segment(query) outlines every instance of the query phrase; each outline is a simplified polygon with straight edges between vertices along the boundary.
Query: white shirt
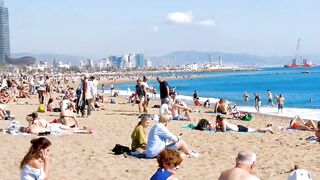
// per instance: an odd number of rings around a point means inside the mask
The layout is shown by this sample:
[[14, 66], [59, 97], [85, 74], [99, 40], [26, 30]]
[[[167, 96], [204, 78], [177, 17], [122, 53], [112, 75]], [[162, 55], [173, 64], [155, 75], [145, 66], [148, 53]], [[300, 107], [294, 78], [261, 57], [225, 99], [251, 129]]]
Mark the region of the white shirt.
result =
[[160, 110], [160, 116], [164, 116], [168, 118], [169, 120], [172, 116], [171, 111], [170, 112], [168, 104], [165, 103], [161, 105]]

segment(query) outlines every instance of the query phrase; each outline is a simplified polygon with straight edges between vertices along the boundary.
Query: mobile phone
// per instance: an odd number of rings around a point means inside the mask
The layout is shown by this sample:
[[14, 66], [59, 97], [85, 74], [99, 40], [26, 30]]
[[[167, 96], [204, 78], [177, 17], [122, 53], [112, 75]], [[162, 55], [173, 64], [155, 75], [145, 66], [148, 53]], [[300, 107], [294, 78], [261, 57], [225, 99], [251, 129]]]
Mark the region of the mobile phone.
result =
[[177, 136], [182, 136], [184, 134], [182, 133], [181, 133]]

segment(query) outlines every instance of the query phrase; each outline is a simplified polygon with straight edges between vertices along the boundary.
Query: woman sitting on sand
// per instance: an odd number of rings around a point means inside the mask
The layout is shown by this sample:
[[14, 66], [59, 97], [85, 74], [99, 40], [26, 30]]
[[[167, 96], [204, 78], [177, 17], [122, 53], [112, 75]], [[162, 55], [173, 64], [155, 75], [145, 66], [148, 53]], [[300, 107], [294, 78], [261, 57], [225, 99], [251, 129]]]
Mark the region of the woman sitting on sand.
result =
[[178, 178], [174, 176], [175, 173], [179, 168], [180, 163], [181, 165], [182, 159], [179, 153], [176, 151], [168, 149], [164, 149], [158, 156], [157, 159], [158, 165], [159, 167], [155, 174], [151, 177], [151, 180], [178, 180]]
[[242, 125], [236, 125], [231, 123], [226, 120], [221, 116], [219, 115], [217, 115], [216, 120], [216, 131], [220, 131], [224, 132], [229, 130], [233, 131], [242, 132], [264, 132], [262, 133], [268, 132], [273, 133], [272, 129], [268, 127], [269, 128], [252, 128], [246, 127]]
[[133, 152], [142, 153], [146, 150], [147, 140], [146, 129], [149, 125], [150, 121], [150, 118], [146, 116], [144, 116], [139, 122], [132, 133], [131, 136], [132, 141], [131, 146], [131, 151]]
[[290, 128], [293, 129], [304, 130], [313, 131], [317, 131], [318, 129], [316, 125], [313, 120], [307, 120], [309, 121], [305, 122], [298, 116], [297, 116], [292, 120], [290, 122]]
[[19, 130], [22, 132], [24, 132], [37, 135], [42, 134], [60, 134], [64, 133], [67, 134], [78, 133], [91, 134], [92, 132], [93, 131], [84, 127], [82, 128], [71, 128], [70, 126], [64, 125], [60, 123], [50, 123], [48, 122], [44, 119], [39, 118], [37, 113], [35, 111], [34, 113], [27, 115], [26, 119], [29, 123], [29, 126], [27, 127], [23, 127]]
[[68, 108], [65, 110], [61, 112], [60, 111], [60, 115], [59, 118], [58, 123], [60, 123], [64, 125], [69, 126], [71, 128], [79, 127], [78, 126], [78, 120], [76, 118], [75, 113], [71, 110], [73, 106], [71, 103]]
[[21, 172], [20, 173], [20, 180], [35, 180], [33, 179], [42, 180], [47, 180], [48, 178], [49, 154], [49, 149], [51, 145], [51, 142], [47, 139], [43, 137], [40, 138], [31, 140], [32, 145], [29, 150], [27, 154], [26, 154], [21, 162], [20, 167]]

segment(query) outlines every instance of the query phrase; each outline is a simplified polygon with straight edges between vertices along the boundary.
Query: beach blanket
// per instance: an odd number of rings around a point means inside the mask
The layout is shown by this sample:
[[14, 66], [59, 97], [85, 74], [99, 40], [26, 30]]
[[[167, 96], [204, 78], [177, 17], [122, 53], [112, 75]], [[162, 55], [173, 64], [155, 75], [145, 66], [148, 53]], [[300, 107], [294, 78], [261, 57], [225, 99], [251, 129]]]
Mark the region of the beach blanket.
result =
[[307, 142], [315, 143], [319, 143], [320, 141], [317, 137], [313, 136], [311, 136], [305, 139]]
[[[242, 133], [249, 134], [247, 133], [251, 134], [253, 133], [262, 134], [266, 134], [262, 132], [244, 132], [232, 131], [228, 130], [228, 131], [222, 133]], [[181, 128], [193, 130], [195, 130], [197, 130], [193, 128], [195, 128], [195, 125], [193, 124], [188, 124], [190, 125], [185, 125], [181, 126]], [[218, 133], [222, 131], [211, 130], [207, 129], [209, 130], [204, 130], [204, 131], [212, 133]]]
[[213, 111], [206, 111], [203, 113], [214, 114], [220, 114], [222, 113], [217, 113]]

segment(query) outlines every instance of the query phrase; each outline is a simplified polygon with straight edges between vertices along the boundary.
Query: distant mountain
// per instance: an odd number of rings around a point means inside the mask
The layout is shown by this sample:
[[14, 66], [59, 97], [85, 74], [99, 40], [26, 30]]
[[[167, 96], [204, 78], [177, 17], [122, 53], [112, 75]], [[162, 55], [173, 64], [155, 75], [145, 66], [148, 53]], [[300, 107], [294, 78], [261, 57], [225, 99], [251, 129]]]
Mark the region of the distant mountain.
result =
[[[221, 57], [224, 65], [250, 66], [262, 67], [271, 66], [282, 66], [289, 63], [293, 57], [289, 56], [271, 56], [267, 57], [255, 55], [245, 54], [234, 53], [212, 52], [185, 51], [177, 51], [161, 56], [157, 57], [153, 57], [152, 60], [153, 65], [179, 65], [195, 63], [207, 63], [210, 61], [214, 63], [219, 61], [219, 57]], [[314, 55], [302, 56], [308, 59], [314, 63], [320, 64], [320, 54], [318, 55]]]
[[80, 64], [80, 60], [84, 59], [88, 59], [85, 57], [69, 55], [53, 54], [40, 54], [22, 53], [16, 53], [11, 55], [13, 58], [17, 58], [25, 56], [32, 56], [36, 58], [37, 62], [45, 60], [47, 60], [49, 64], [53, 64], [53, 60], [55, 59], [61, 61], [65, 63], [71, 63], [72, 65], [79, 66]]

